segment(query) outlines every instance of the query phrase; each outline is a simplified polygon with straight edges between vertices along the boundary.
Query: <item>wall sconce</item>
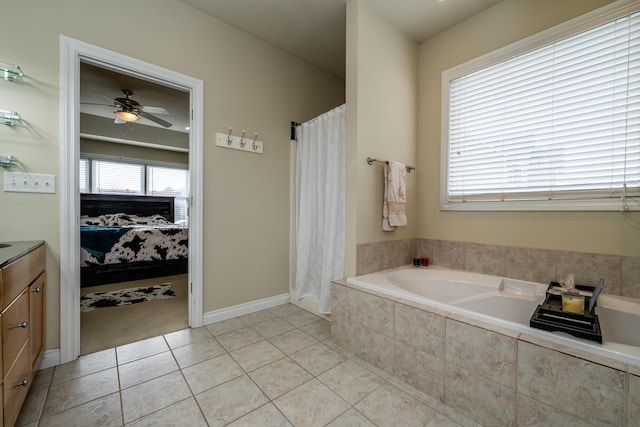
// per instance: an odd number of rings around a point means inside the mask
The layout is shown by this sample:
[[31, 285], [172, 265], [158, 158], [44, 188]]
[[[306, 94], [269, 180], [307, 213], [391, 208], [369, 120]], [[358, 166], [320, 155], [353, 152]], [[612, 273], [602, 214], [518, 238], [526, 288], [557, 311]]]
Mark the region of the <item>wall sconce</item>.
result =
[[0, 73], [5, 81], [9, 81], [14, 82], [21, 80], [23, 73], [21, 69], [18, 65], [13, 64], [4, 62], [0, 62]]

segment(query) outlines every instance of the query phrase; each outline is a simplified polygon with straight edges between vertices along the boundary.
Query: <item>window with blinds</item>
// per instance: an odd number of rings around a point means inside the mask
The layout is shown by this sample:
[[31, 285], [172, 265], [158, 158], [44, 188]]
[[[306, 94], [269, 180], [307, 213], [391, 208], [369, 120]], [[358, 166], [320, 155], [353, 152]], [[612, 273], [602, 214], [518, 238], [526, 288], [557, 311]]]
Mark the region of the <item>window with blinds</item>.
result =
[[187, 170], [167, 167], [153, 166], [147, 166], [147, 194], [152, 195], [163, 195], [174, 196], [175, 218], [175, 223], [182, 223], [186, 224], [187, 218], [188, 199], [187, 184]]
[[95, 193], [115, 193], [138, 194], [143, 194], [144, 184], [144, 166], [139, 164], [126, 163], [113, 161], [101, 160], [92, 160], [92, 186]]
[[89, 163], [87, 159], [80, 159], [79, 168], [79, 185], [81, 193], [87, 193], [89, 190], [89, 174], [88, 170], [89, 166]]
[[79, 166], [80, 192], [124, 194], [138, 194], [162, 196], [174, 196], [174, 223], [188, 225], [188, 170], [179, 166], [159, 165], [132, 159], [113, 159], [101, 156], [93, 157], [81, 157]]
[[443, 94], [448, 100], [443, 141], [446, 183], [443, 187], [442, 204], [444, 209], [532, 209], [555, 210], [590, 209], [640, 209], [640, 12], [635, 12], [532, 49], [520, 44], [518, 52], [506, 58], [502, 50], [499, 60], [470, 70], [465, 66], [445, 72]]

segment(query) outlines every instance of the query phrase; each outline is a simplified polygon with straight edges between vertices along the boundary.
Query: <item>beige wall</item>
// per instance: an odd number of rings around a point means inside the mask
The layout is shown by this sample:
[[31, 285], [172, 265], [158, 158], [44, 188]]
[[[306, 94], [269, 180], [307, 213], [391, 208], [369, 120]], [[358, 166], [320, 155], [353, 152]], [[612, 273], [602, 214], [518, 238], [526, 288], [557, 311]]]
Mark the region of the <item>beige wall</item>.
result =
[[607, 4], [610, 0], [506, 0], [422, 44], [419, 50], [419, 66], [420, 70], [418, 172], [420, 226], [416, 237], [433, 239], [524, 247], [631, 256], [640, 256], [640, 213], [604, 212], [443, 212], [439, 210], [440, 161], [441, 79], [442, 71]]
[[[27, 170], [58, 175], [60, 144], [59, 135], [59, 34], [64, 35], [191, 76], [204, 80], [204, 312], [288, 292], [289, 254], [289, 123], [306, 121], [344, 102], [344, 82], [180, 2], [169, 0], [112, 1], [86, 0], [25, 0], [11, 4], [10, 10], [0, 12], [0, 27], [5, 35], [16, 35], [9, 43], [4, 43], [0, 60], [19, 64], [26, 74], [24, 84], [18, 85], [0, 81], [0, 108], [18, 111], [28, 125], [22, 128], [0, 127], [0, 154], [15, 154]], [[47, 244], [47, 349], [59, 347], [59, 210], [59, 195], [2, 193], [0, 240], [45, 240]], [[242, 129], [257, 133], [266, 146], [262, 156], [215, 147], [215, 132], [225, 132], [230, 125], [236, 134]]]
[[347, 225], [352, 233], [355, 226], [355, 236], [347, 234], [346, 275], [355, 273], [355, 267], [348, 255], [354, 253], [352, 245], [387, 240], [397, 240], [415, 237], [419, 221], [416, 208], [418, 203], [417, 180], [415, 172], [408, 174], [407, 185], [407, 207], [408, 227], [397, 227], [393, 232], [382, 232], [382, 212], [383, 168], [381, 163], [367, 165], [366, 160], [369, 156], [387, 160], [397, 160], [414, 166], [417, 161], [416, 141], [417, 137], [418, 45], [389, 24], [363, 0], [348, 1], [347, 16], [348, 25], [347, 38], [347, 145], [347, 197], [350, 203], [347, 207]]
[[95, 154], [132, 159], [147, 160], [157, 162], [178, 164], [188, 166], [188, 153], [159, 149], [143, 147], [143, 146], [132, 145], [80, 138], [80, 150], [81, 154]]

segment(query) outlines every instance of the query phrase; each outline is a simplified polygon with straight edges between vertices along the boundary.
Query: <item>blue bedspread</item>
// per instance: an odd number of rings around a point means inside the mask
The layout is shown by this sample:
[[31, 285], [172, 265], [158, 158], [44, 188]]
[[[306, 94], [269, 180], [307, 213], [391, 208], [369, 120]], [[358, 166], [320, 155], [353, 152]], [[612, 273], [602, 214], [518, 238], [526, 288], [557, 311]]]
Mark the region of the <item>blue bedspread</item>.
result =
[[131, 229], [131, 227], [96, 226], [95, 226], [85, 225], [80, 227], [80, 243], [82, 248], [83, 248], [97, 258], [100, 263], [103, 263], [106, 255], [125, 233]]

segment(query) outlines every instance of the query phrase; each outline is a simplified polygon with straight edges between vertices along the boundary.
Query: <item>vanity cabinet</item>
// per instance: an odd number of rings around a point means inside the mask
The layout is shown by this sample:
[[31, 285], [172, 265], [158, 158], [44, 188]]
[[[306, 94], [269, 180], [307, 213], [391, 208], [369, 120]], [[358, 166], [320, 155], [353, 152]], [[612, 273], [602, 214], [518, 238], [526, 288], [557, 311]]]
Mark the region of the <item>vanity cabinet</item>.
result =
[[0, 347], [2, 378], [2, 416], [0, 420], [0, 427], [13, 427], [15, 423], [44, 351], [44, 302], [46, 281], [45, 271], [45, 250], [43, 242], [38, 242], [0, 266], [0, 322], [1, 326]]

